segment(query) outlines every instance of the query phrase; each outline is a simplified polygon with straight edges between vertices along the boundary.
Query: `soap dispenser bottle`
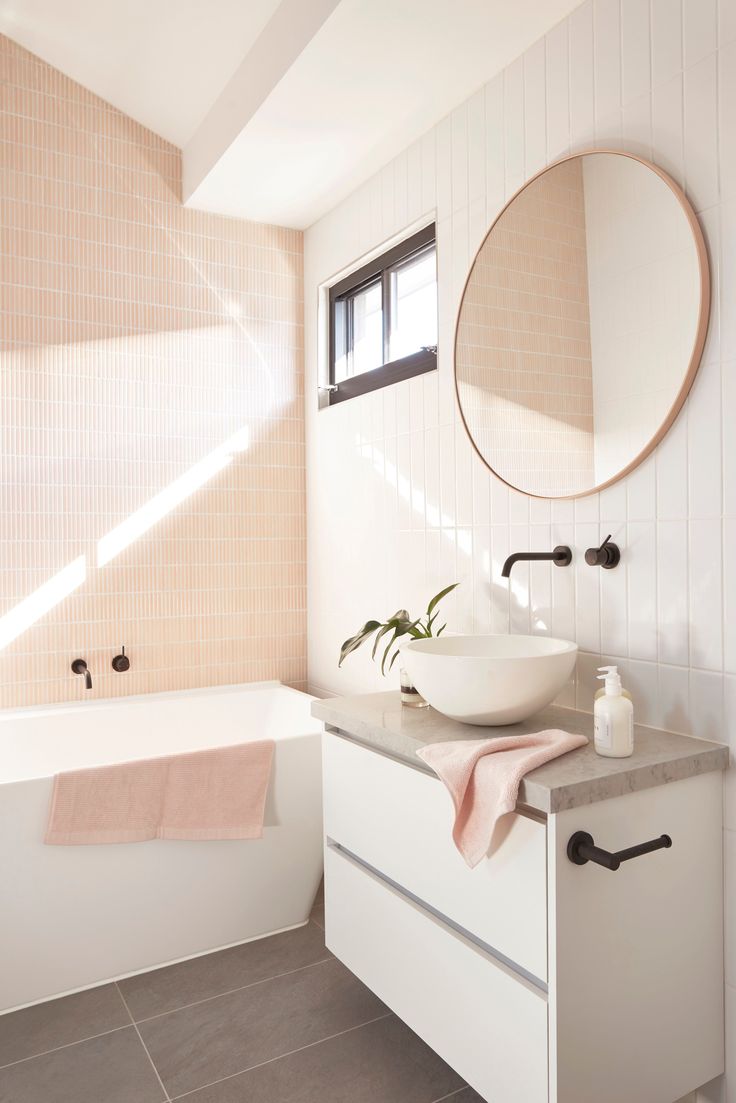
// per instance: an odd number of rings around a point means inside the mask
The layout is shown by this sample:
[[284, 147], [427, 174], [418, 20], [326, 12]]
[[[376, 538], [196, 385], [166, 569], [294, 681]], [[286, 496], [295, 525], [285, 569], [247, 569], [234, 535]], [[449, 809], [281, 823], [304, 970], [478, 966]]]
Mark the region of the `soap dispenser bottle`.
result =
[[605, 692], [603, 696], [597, 696], [594, 705], [594, 743], [596, 752], [600, 755], [606, 757], [622, 758], [631, 756], [633, 752], [633, 704], [628, 696], [624, 696], [620, 677], [616, 666], [602, 667], [598, 679], [604, 681]]

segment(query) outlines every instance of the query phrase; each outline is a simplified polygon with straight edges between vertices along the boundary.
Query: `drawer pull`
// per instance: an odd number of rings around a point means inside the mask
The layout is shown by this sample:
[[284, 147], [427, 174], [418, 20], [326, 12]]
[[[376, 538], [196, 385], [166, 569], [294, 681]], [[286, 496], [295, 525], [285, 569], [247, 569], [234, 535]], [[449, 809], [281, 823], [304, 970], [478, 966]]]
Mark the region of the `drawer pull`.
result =
[[618, 870], [621, 863], [645, 854], [664, 848], [672, 847], [672, 840], [668, 835], [664, 834], [657, 838], [614, 853], [601, 849], [595, 845], [593, 837], [585, 831], [577, 831], [570, 837], [567, 848], [567, 855], [570, 861], [579, 865], [583, 865], [591, 861], [612, 871]]

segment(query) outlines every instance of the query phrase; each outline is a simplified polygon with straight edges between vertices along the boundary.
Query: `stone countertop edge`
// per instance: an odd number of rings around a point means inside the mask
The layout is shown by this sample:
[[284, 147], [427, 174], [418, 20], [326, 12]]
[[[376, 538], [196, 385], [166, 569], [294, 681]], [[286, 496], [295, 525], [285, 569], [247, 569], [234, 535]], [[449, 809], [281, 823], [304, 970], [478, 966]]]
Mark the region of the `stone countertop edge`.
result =
[[431, 708], [413, 709], [402, 706], [399, 691], [313, 700], [312, 715], [365, 746], [427, 771], [415, 752], [425, 745], [454, 740], [475, 740], [558, 728], [589, 737], [589, 746], [570, 752], [529, 773], [520, 784], [518, 803], [547, 815], [726, 768], [730, 757], [727, 745], [636, 724], [634, 755], [624, 759], [605, 758], [596, 754], [592, 742], [593, 714], [551, 705], [523, 723], [505, 727], [486, 727], [463, 724], [443, 716]]

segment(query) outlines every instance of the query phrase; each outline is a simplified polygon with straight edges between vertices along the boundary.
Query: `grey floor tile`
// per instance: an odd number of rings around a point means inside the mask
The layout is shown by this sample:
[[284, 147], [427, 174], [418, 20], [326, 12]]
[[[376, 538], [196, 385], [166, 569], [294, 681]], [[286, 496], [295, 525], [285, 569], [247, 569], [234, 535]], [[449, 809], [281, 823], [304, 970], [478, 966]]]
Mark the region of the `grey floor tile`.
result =
[[0, 1103], [161, 1103], [165, 1096], [133, 1026], [87, 1041], [67, 1046], [54, 1052], [12, 1065], [0, 1070]]
[[325, 950], [323, 933], [313, 924], [309, 923], [302, 927], [123, 980], [118, 984], [133, 1017], [138, 1020], [165, 1012], [309, 965], [332, 956]]
[[[348, 1032], [187, 1096], [186, 1103], [347, 1103], [432, 1103], [463, 1085], [461, 1078], [399, 1020], [392, 1015], [379, 1021]], [[461, 1093], [452, 1097], [446, 1103], [475, 1103], [478, 1097]]]
[[140, 1026], [142, 1036], [170, 1095], [181, 1094], [371, 1020], [385, 1013], [385, 1006], [339, 962], [333, 960], [144, 1022]]
[[129, 1024], [130, 1020], [122, 1000], [114, 985], [105, 985], [90, 990], [40, 1004], [23, 1010], [0, 1016], [0, 1066], [16, 1061]]

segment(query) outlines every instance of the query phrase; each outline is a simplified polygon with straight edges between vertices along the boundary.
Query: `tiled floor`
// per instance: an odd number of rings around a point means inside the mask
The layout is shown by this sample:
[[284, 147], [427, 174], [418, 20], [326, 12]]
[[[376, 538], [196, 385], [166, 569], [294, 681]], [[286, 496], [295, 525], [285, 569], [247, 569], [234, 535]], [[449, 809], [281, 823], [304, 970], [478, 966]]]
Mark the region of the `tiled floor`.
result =
[[0, 1103], [156, 1103], [184, 1099], [191, 1103], [440, 1103], [484, 1103], [472, 1090], [324, 948], [323, 904], [318, 898], [309, 924], [305, 927], [0, 1017]]

